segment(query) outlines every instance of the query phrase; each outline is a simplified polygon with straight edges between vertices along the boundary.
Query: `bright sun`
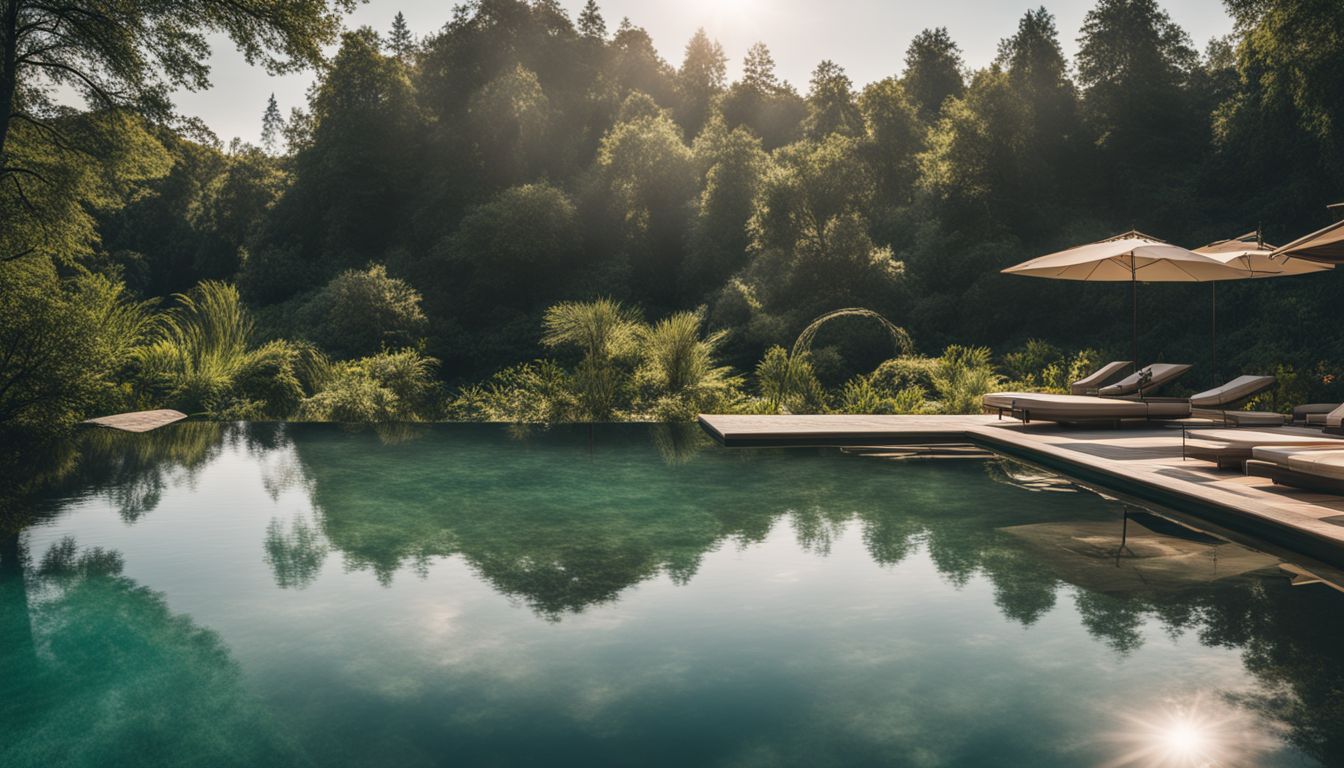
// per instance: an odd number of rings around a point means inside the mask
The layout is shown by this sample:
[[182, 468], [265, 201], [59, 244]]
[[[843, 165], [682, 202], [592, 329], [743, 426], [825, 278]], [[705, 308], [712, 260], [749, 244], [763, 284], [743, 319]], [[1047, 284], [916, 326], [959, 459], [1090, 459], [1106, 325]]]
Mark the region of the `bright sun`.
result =
[[1127, 727], [1104, 734], [1100, 739], [1111, 743], [1115, 752], [1113, 757], [1103, 768], [1248, 768], [1258, 764], [1258, 758], [1275, 747], [1277, 742], [1273, 735], [1260, 729], [1246, 711], [1215, 698], [1195, 696], [1183, 702], [1156, 703], [1119, 716]]
[[1209, 744], [1209, 737], [1199, 724], [1193, 722], [1188, 719], [1182, 718], [1171, 724], [1160, 736], [1165, 745], [1170, 756], [1175, 759], [1198, 763], [1203, 756]]

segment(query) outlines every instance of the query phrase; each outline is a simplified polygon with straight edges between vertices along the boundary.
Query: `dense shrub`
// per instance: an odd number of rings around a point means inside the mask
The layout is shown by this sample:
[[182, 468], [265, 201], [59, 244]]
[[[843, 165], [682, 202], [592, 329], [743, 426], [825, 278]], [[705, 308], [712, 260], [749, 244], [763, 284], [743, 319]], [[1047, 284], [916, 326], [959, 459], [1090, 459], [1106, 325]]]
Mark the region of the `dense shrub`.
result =
[[362, 422], [415, 421], [432, 419], [438, 417], [437, 388], [432, 373], [437, 361], [410, 348], [398, 351], [387, 351], [360, 359], [333, 364], [320, 391], [302, 401], [299, 413], [300, 418], [317, 421]]
[[91, 412], [121, 410], [129, 401], [129, 390], [123, 384], [127, 367], [147, 334], [150, 319], [147, 306], [126, 300], [120, 283], [102, 277], [84, 274], [71, 279], [61, 279], [50, 261], [35, 258], [0, 262], [0, 379], [0, 426], [12, 430], [42, 432], [61, 431]]
[[421, 296], [407, 282], [389, 276], [384, 266], [375, 264], [364, 270], [347, 270], [334, 278], [306, 302], [300, 313], [301, 329], [326, 352], [340, 360], [374, 354], [385, 348], [399, 348], [417, 345], [426, 329], [427, 319], [421, 308]]
[[933, 384], [940, 401], [939, 412], [950, 414], [963, 414], [976, 413], [981, 410], [983, 396], [999, 386], [1003, 378], [992, 369], [990, 349], [983, 347], [965, 347], [954, 345], [946, 348], [933, 377]]

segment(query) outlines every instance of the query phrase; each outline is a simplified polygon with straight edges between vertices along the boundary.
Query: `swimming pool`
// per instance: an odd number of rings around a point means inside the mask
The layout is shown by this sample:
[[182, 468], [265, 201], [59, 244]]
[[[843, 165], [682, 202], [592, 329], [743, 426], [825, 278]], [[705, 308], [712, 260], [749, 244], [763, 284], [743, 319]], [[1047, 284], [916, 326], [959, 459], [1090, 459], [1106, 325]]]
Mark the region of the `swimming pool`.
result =
[[1344, 596], [1271, 557], [1174, 524], [1004, 460], [893, 461], [824, 449], [732, 450], [711, 445], [694, 426], [622, 425], [526, 431], [488, 424], [348, 429], [337, 426], [185, 423], [145, 435], [85, 432], [82, 459], [59, 486], [28, 505], [25, 528], [4, 533], [0, 562], [0, 765], [471, 765], [909, 765], [1331, 765], [1344, 757]]

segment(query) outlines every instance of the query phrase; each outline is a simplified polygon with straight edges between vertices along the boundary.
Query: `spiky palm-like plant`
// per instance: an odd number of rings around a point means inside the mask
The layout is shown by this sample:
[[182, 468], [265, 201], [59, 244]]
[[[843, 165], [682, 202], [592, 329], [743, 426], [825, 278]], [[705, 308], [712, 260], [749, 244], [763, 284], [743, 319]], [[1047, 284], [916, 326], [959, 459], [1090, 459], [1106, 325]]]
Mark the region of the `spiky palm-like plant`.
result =
[[777, 412], [781, 409], [797, 410], [814, 410], [824, 406], [824, 394], [813, 370], [808, 352], [793, 356], [779, 345], [769, 349], [755, 370], [755, 377], [759, 391], [769, 412]]
[[549, 308], [545, 315], [542, 341], [547, 347], [575, 346], [582, 350], [584, 356], [575, 373], [574, 386], [582, 409], [589, 420], [610, 420], [621, 401], [626, 377], [622, 364], [631, 358], [636, 349], [642, 326], [637, 313], [616, 301], [604, 298], [589, 302], [563, 302]]
[[702, 336], [700, 329], [704, 319], [703, 311], [676, 313], [641, 331], [639, 335], [641, 363], [635, 377], [645, 400], [650, 404], [654, 415], [664, 419], [688, 420], [701, 410], [731, 408], [740, 397], [740, 379], [734, 376], [729, 367], [716, 365], [715, 357], [718, 346], [727, 335], [723, 330]]
[[642, 324], [636, 312], [611, 299], [603, 298], [588, 302], [563, 302], [549, 307], [544, 315], [542, 343], [549, 347], [572, 345], [582, 350], [586, 358], [608, 360], [628, 357], [634, 350]]

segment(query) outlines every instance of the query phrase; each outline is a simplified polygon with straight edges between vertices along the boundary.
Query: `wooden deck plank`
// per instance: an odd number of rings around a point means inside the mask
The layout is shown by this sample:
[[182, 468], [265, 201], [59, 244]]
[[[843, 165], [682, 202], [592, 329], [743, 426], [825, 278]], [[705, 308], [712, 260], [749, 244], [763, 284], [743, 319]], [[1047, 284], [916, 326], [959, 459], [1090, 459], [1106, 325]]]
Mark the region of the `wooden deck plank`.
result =
[[143, 433], [187, 418], [187, 414], [171, 409], [154, 410], [125, 413], [89, 419], [81, 423], [86, 425], [109, 428], [136, 433]]
[[699, 421], [715, 439], [729, 447], [807, 445], [864, 446], [952, 443], [971, 443], [1005, 455], [1021, 458], [1136, 499], [1188, 513], [1226, 529], [1250, 535], [1256, 541], [1288, 549], [1338, 568], [1344, 568], [1344, 525], [1326, 520], [1344, 514], [1344, 498], [1277, 486], [1267, 479], [1249, 478], [1235, 472], [1221, 471], [1209, 462], [1182, 459], [1180, 430], [1163, 427], [1108, 429], [1069, 428], [1047, 423], [1023, 424], [990, 416], [748, 416], [704, 415]]
[[993, 416], [955, 416], [933, 415], [888, 416], [837, 415], [772, 416], [766, 415], [701, 415], [701, 426], [724, 445], [731, 447], [782, 445], [830, 445], [843, 447], [967, 441], [967, 430], [972, 427], [993, 424], [997, 419]]

